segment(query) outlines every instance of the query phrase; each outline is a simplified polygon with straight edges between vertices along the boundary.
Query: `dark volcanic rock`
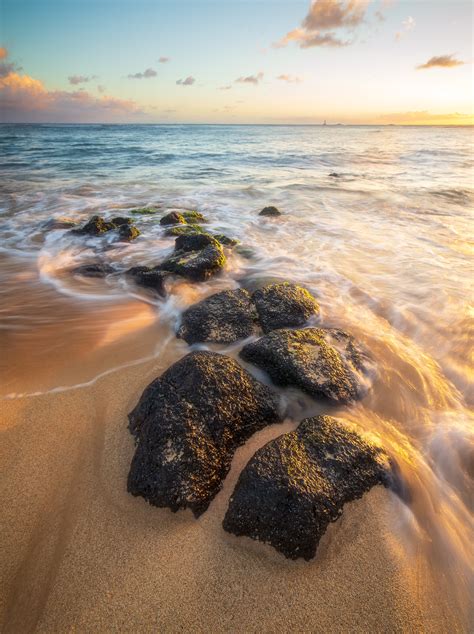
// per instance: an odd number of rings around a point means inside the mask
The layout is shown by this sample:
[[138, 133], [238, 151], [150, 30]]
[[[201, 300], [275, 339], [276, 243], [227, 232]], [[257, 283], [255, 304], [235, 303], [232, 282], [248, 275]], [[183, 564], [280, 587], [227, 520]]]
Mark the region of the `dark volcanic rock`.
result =
[[133, 225], [127, 224], [121, 224], [118, 228], [118, 236], [120, 241], [126, 241], [128, 242], [133, 240], [140, 235], [140, 231]]
[[214, 234], [214, 238], [224, 246], [233, 247], [239, 244], [239, 240], [235, 239], [236, 238], [231, 238], [223, 234], [217, 233], [219, 234]]
[[221, 291], [192, 306], [183, 313], [182, 324], [178, 332], [178, 337], [182, 338], [189, 344], [200, 342], [231, 343], [248, 337], [255, 333], [256, 327], [257, 315], [249, 293], [243, 289]]
[[125, 225], [131, 225], [133, 221], [132, 220], [131, 218], [125, 217], [115, 217], [110, 221], [117, 227]]
[[267, 425], [280, 422], [276, 397], [270, 389], [257, 381], [232, 359], [226, 356], [206, 351], [190, 353], [172, 366], [145, 389], [138, 404], [129, 416], [130, 429], [137, 439], [137, 446], [128, 477], [128, 491], [136, 496], [142, 496], [152, 505], [171, 508], [174, 512], [182, 508], [190, 508], [196, 517], [203, 513], [220, 489], [223, 481], [229, 470], [234, 451], [254, 433]]
[[184, 252], [197, 251], [211, 245], [219, 247], [219, 242], [208, 233], [192, 233], [178, 236], [175, 241], [175, 252]]
[[160, 219], [160, 225], [186, 224], [186, 220], [182, 214], [177, 212], [170, 212]]
[[267, 371], [274, 382], [279, 385], [297, 387], [314, 398], [325, 398], [337, 403], [346, 403], [362, 397], [364, 393], [363, 374], [368, 365], [368, 360], [364, 353], [356, 345], [352, 336], [339, 329], [308, 328], [297, 330], [284, 329], [271, 332], [255, 342], [244, 346], [240, 354], [243, 359], [250, 362]]
[[204, 223], [207, 222], [206, 217], [205, 219], [204, 215], [199, 212], [195, 211], [182, 211], [181, 213], [187, 223], [194, 224], [202, 222]]
[[394, 479], [390, 460], [380, 447], [366, 440], [349, 426], [329, 416], [321, 416], [303, 420], [298, 428], [271, 441], [257, 451], [241, 473], [227, 510], [223, 524], [225, 530], [238, 536], [244, 535], [270, 544], [288, 558], [295, 559], [302, 557], [307, 560], [314, 557], [320, 539], [330, 522], [334, 522], [342, 513], [344, 504], [358, 498], [375, 485], [391, 486]]
[[80, 266], [73, 270], [73, 273], [86, 277], [90, 277], [101, 278], [106, 276], [115, 272], [112, 266], [104, 263], [94, 263]]
[[95, 215], [84, 225], [77, 229], [72, 229], [72, 233], [84, 235], [88, 235], [95, 236], [100, 235], [116, 228], [112, 222], [108, 222], [99, 216]]
[[280, 216], [281, 212], [274, 206], [268, 206], [264, 208], [259, 212], [259, 215], [264, 216]]
[[[195, 251], [180, 251], [176, 252], [158, 266], [161, 270], [165, 270], [195, 281], [204, 281], [220, 271], [224, 267], [226, 260], [224, 253], [220, 244], [209, 244], [205, 248]], [[182, 237], [190, 238], [192, 236], [182, 236], [176, 240]]]
[[279, 283], [266, 286], [254, 292], [253, 297], [259, 316], [263, 331], [266, 333], [272, 330], [288, 327], [296, 327], [304, 325], [310, 317], [317, 315], [319, 312], [319, 305], [313, 296], [305, 289], [295, 284], [285, 283]]
[[126, 275], [132, 277], [135, 283], [140, 286], [151, 289], [157, 292], [160, 296], [164, 297], [166, 294], [164, 283], [167, 276], [166, 272], [157, 269], [144, 266], [136, 266], [126, 271]]

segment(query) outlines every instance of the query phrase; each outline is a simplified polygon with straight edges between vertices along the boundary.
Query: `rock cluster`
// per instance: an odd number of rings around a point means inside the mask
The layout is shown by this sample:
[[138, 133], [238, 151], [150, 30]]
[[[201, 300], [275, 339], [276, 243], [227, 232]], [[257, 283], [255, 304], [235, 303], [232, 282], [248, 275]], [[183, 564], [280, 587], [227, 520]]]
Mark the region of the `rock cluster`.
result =
[[116, 217], [109, 221], [107, 221], [99, 215], [95, 215], [86, 223], [82, 227], [72, 229], [71, 232], [78, 235], [100, 236], [111, 231], [117, 230], [118, 238], [121, 241], [131, 241], [140, 235], [139, 230], [132, 224], [132, 220], [130, 218], [122, 217]]

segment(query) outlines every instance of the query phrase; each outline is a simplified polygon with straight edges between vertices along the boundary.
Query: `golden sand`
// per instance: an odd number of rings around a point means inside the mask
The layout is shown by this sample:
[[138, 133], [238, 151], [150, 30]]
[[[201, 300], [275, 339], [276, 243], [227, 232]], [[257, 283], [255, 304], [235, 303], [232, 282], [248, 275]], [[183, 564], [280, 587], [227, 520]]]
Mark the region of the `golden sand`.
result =
[[4, 632], [122, 631], [139, 632], [463, 632], [463, 627], [438, 595], [426, 561], [395, 537], [393, 523], [403, 510], [399, 500], [379, 486], [362, 499], [347, 506], [341, 519], [332, 525], [322, 540], [316, 558], [310, 562], [290, 562], [269, 547], [225, 534], [221, 526], [228, 499], [239, 471], [258, 446], [291, 427], [287, 424], [263, 431], [237, 453], [223, 490], [197, 522], [189, 512], [174, 513], [152, 507], [126, 493], [126, 478], [134, 448], [125, 417], [149, 381], [162, 371], [155, 360], [109, 374], [88, 387], [3, 402], [0, 459], [4, 470], [1, 480], [2, 530], [0, 562], [1, 616]]

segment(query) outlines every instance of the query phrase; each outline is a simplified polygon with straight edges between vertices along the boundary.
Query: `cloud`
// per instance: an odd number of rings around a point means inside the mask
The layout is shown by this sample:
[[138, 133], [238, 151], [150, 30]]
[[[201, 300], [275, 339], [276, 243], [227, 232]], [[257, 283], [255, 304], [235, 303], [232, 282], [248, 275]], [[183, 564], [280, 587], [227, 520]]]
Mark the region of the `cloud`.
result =
[[[18, 72], [22, 70], [18, 65], [12, 62], [0, 61], [0, 77], [4, 77], [14, 72]], [[5, 60], [8, 56], [8, 50], [4, 47], [0, 47], [0, 60]]]
[[277, 75], [276, 79], [287, 82], [288, 83], [301, 83], [302, 79], [296, 76], [291, 75], [287, 74], [282, 74], [278, 76]]
[[94, 76], [73, 75], [68, 77], [69, 84], [76, 85], [83, 83], [86, 83], [92, 80], [97, 79], [97, 76], [96, 76]]
[[415, 27], [416, 23], [415, 19], [411, 16], [408, 16], [408, 18], [402, 22], [402, 29], [394, 34], [397, 41], [399, 41], [407, 32], [412, 31]]
[[474, 114], [469, 114], [457, 113], [437, 114], [426, 111], [411, 111], [406, 112], [381, 115], [378, 119], [382, 123], [388, 124], [411, 125], [472, 125], [474, 122]]
[[242, 76], [236, 79], [234, 83], [240, 83], [258, 85], [262, 79], [263, 79], [264, 75], [261, 71], [256, 75]]
[[184, 79], [180, 79], [176, 81], [177, 86], [178, 85], [189, 86], [194, 84], [196, 80], [195, 79], [193, 76], [189, 76]]
[[12, 72], [0, 78], [0, 111], [2, 121], [11, 122], [55, 122], [59, 123], [72, 122], [95, 122], [99, 121], [110, 122], [128, 120], [145, 114], [134, 101], [107, 96], [96, 97], [84, 90], [68, 91], [51, 91], [46, 89], [40, 80], [16, 72]]
[[6, 48], [4, 47], [0, 47], [0, 59], [4, 59], [8, 56], [8, 52]]
[[228, 90], [232, 89], [232, 85], [224, 85], [219, 87], [219, 90]]
[[160, 62], [158, 63], [166, 63], [170, 61], [170, 58], [165, 56], [161, 56], [163, 57], [160, 57], [158, 61]]
[[450, 55], [436, 56], [432, 57], [425, 63], [417, 66], [416, 69], [427, 69], [436, 67], [443, 68], [450, 68], [466, 64], [464, 61], [458, 60], [452, 54]]
[[301, 23], [301, 27], [291, 30], [279, 41], [272, 45], [277, 49], [286, 46], [291, 42], [296, 41], [301, 49], [320, 46], [339, 47], [348, 45], [352, 42], [341, 38], [334, 30], [341, 29], [354, 29], [362, 23], [370, 0], [313, 0], [308, 13]]
[[103, 93], [104, 93], [106, 89], [105, 86], [101, 85], [97, 85], [97, 88], [98, 92]]
[[140, 72], [133, 74], [129, 74], [126, 78], [133, 79], [139, 79], [156, 77], [157, 76], [157, 72], [152, 68], [147, 68], [144, 72]]

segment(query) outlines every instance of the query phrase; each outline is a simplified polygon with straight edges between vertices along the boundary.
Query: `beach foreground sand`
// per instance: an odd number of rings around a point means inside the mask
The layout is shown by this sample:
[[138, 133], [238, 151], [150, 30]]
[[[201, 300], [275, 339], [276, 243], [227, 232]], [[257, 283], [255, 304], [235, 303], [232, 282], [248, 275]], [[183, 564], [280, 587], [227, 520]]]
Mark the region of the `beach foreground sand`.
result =
[[315, 559], [310, 562], [289, 562], [269, 547], [227, 535], [220, 525], [239, 470], [259, 445], [295, 425], [286, 424], [263, 431], [238, 451], [224, 489], [197, 522], [188, 511], [176, 514], [150, 506], [126, 493], [126, 476], [134, 448], [125, 417], [149, 381], [161, 373], [162, 363], [152, 361], [111, 373], [89, 387], [3, 402], [1, 457], [4, 472], [1, 481], [2, 526], [1, 563], [1, 614], [4, 632], [122, 631], [263, 632], [289, 631], [338, 632], [429, 632], [463, 631], [463, 626], [436, 593], [436, 585], [422, 556], [402, 545], [393, 532], [393, 523], [404, 510], [399, 500], [379, 486], [363, 498], [347, 506], [341, 519], [325, 534]]

